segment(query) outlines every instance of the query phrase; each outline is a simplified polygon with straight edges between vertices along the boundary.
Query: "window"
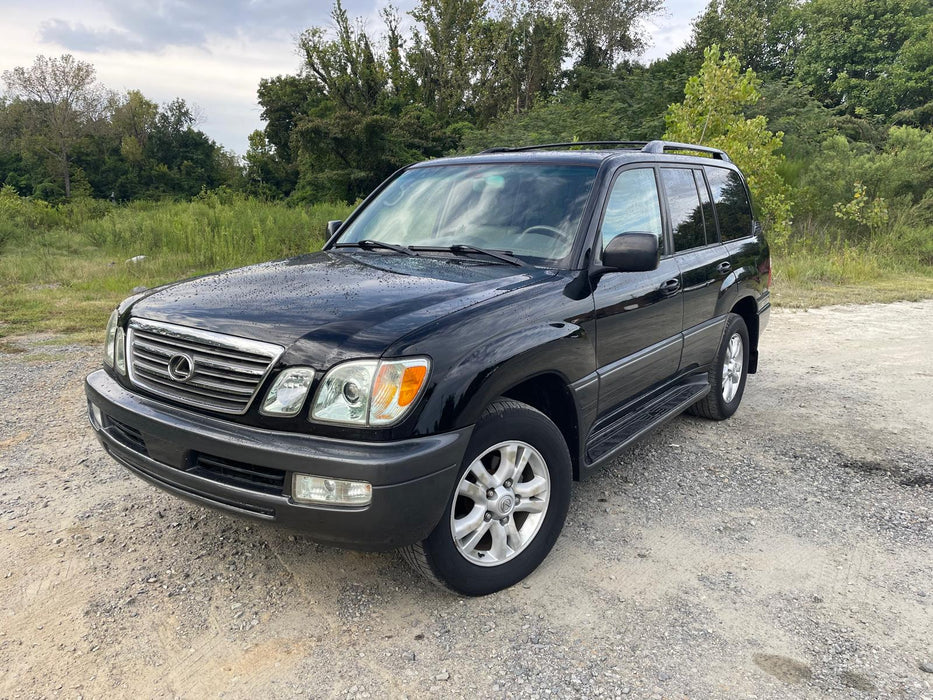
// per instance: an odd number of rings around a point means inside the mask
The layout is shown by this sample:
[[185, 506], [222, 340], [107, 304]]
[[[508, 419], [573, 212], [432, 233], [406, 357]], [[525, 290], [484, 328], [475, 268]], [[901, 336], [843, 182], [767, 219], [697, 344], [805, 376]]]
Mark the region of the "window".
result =
[[722, 241], [729, 241], [751, 235], [752, 214], [746, 190], [741, 178], [736, 172], [724, 168], [714, 167], [705, 167], [718, 217], [721, 236]]
[[652, 233], [658, 237], [660, 250], [664, 254], [664, 244], [662, 232], [662, 223], [657, 185], [653, 169], [641, 168], [622, 172], [616, 179], [606, 207], [601, 230], [602, 242], [604, 249], [614, 237], [622, 233], [635, 232]]
[[463, 244], [508, 251], [538, 264], [554, 264], [569, 255], [595, 180], [596, 169], [588, 166], [526, 164], [500, 164], [423, 166], [410, 169], [391, 182], [344, 230], [337, 243], [350, 243], [366, 239], [411, 246], [442, 247]]
[[693, 170], [689, 169], [662, 168], [661, 173], [670, 212], [675, 252], [706, 245], [706, 234], [703, 214]]

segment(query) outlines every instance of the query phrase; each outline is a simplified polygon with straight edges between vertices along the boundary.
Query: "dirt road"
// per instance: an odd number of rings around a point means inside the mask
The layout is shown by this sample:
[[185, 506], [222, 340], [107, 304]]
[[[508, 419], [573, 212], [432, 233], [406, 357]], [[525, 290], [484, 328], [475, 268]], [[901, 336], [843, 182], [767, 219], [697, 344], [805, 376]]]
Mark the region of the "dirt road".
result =
[[0, 697], [156, 696], [471, 697], [933, 697], [933, 301], [775, 313], [762, 345], [761, 373], [751, 378], [739, 414], [722, 424], [681, 416], [586, 483], [576, 485], [569, 521], [550, 558], [526, 583], [485, 599], [460, 599], [418, 580], [393, 554], [361, 554], [325, 548], [271, 527], [234, 519], [167, 496], [130, 475], [103, 454], [87, 427], [81, 380], [99, 362], [97, 349], [51, 346], [41, 338], [17, 339], [25, 353], [0, 355]]

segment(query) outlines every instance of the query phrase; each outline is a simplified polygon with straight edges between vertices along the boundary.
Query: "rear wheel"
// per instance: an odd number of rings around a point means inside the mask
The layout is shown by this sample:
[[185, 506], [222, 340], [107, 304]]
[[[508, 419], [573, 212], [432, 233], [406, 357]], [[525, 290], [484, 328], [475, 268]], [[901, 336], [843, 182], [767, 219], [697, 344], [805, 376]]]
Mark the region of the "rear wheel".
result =
[[403, 555], [419, 572], [438, 583], [466, 595], [486, 595], [515, 584], [533, 571], [550, 551], [563, 525], [569, 504], [572, 471], [567, 446], [559, 429], [543, 414], [528, 405], [510, 399], [499, 399], [488, 407], [477, 423], [454, 490], [444, 515], [432, 533], [422, 543], [403, 549]]
[[737, 410], [743, 395], [746, 382], [749, 354], [749, 339], [747, 327], [741, 316], [729, 313], [722, 340], [715, 359], [709, 371], [710, 393], [689, 409], [692, 414], [716, 420], [723, 420], [732, 416]]

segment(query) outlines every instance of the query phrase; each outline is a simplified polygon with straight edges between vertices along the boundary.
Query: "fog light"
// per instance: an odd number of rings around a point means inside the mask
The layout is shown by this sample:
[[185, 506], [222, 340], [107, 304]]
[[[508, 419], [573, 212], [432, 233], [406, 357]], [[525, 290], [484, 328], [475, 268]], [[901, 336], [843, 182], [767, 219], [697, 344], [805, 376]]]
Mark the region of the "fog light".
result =
[[296, 502], [334, 505], [357, 506], [368, 505], [372, 499], [372, 487], [370, 483], [340, 480], [302, 474], [294, 474], [292, 497]]
[[126, 362], [126, 342], [125, 333], [122, 327], [117, 329], [115, 337], [114, 360], [115, 369], [122, 375], [126, 375], [127, 371]]
[[89, 401], [88, 404], [92, 427], [99, 430], [103, 427], [103, 416], [101, 410], [96, 405]]

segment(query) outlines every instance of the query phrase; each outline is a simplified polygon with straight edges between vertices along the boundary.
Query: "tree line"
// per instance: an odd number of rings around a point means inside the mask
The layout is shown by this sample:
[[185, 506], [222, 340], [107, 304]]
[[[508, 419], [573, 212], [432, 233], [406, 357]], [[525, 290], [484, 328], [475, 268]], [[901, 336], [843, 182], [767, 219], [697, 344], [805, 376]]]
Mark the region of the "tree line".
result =
[[[328, 26], [307, 28], [299, 37], [300, 71], [263, 79], [257, 89], [265, 127], [249, 135], [249, 150], [240, 161], [199, 132], [190, 109], [181, 99], [159, 107], [137, 92], [111, 95], [95, 84], [92, 68], [69, 57], [37, 60], [36, 65], [3, 73], [8, 92], [0, 105], [0, 180], [22, 194], [48, 199], [80, 193], [119, 200], [187, 196], [221, 185], [258, 197], [296, 202], [357, 201], [397, 168], [418, 160], [491, 147], [557, 141], [678, 137], [726, 147], [750, 173], [753, 189], [772, 224], [786, 236], [791, 225], [812, 235], [828, 220], [867, 236], [906, 209], [917, 226], [933, 225], [933, 9], [928, 0], [712, 0], [694, 22], [688, 43], [649, 65], [634, 59], [647, 40], [639, 28], [663, 7], [663, 0], [420, 0], [405, 17], [389, 6], [374, 27], [352, 18], [337, 0]], [[64, 75], [75, 88], [58, 94], [42, 85]]]
[[0, 99], [0, 183], [21, 194], [53, 203], [78, 196], [121, 201], [195, 196], [203, 189], [241, 182], [243, 170], [237, 158], [196, 128], [196, 117], [191, 107], [180, 97], [160, 106], [135, 89], [119, 95], [98, 84], [94, 66], [68, 55], [57, 58], [39, 56], [31, 66], [12, 69], [2, 75], [8, 91]]

